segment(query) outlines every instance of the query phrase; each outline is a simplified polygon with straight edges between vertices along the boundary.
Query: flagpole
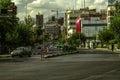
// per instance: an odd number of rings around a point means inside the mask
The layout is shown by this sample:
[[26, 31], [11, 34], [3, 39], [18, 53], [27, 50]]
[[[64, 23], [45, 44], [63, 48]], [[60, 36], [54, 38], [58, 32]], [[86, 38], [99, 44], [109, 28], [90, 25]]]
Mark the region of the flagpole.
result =
[[81, 9], [83, 7], [82, 4], [82, 0], [81, 1]]
[[76, 8], [76, 0], [74, 2], [75, 10]]

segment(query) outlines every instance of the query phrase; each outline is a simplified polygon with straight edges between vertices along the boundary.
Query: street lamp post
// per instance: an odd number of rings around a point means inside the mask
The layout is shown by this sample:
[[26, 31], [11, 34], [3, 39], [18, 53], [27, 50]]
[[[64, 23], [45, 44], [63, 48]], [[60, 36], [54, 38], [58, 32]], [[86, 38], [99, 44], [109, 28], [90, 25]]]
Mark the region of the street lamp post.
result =
[[44, 25], [42, 31], [43, 31], [42, 34], [42, 38], [43, 42], [42, 46], [42, 50], [40, 54], [40, 59], [43, 60], [45, 52], [45, 44], [44, 37], [45, 39], [44, 34]]
[[96, 22], [95, 33], [95, 46], [97, 46], [97, 38], [98, 26], [98, 22], [99, 20], [97, 18]]
[[27, 16], [27, 0], [25, 1], [26, 3], [26, 18]]

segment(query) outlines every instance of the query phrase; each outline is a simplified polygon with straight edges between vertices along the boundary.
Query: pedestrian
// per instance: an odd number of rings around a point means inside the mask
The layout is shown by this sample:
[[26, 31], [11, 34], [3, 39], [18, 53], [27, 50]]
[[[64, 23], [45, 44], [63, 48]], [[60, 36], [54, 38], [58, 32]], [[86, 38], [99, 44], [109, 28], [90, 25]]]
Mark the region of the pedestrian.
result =
[[47, 46], [46, 48], [46, 52], [50, 51], [49, 50]]
[[40, 53], [40, 59], [43, 60], [44, 56], [44, 49], [42, 49]]
[[114, 44], [111, 45], [111, 50], [114, 51]]

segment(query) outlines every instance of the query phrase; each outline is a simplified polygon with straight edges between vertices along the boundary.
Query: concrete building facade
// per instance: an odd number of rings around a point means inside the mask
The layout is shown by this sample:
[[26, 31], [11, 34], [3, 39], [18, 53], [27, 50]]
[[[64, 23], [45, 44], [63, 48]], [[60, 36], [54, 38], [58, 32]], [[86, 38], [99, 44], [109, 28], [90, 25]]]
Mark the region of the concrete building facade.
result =
[[76, 21], [77, 17], [81, 17], [81, 32], [83, 33], [89, 38], [93, 37], [98, 31], [103, 29], [103, 28], [107, 27], [106, 11], [107, 10], [101, 10], [99, 13], [95, 11], [97, 10], [95, 9], [83, 8], [85, 9], [75, 10], [67, 10], [65, 14], [65, 25], [67, 29], [67, 37], [68, 37], [73, 33], [77, 31], [75, 31], [76, 29]]
[[44, 28], [45, 26], [45, 33], [49, 35], [49, 39], [53, 40], [54, 39], [58, 39], [59, 38], [61, 34], [61, 30], [60, 26], [59, 26], [55, 23], [48, 23], [50, 24], [45, 24]]
[[107, 13], [107, 24], [108, 22], [107, 26], [109, 27], [114, 16], [115, 8], [115, 6], [114, 6], [117, 1], [120, 2], [120, 0], [108, 0]]
[[43, 21], [44, 23], [43, 15], [41, 14], [37, 14], [36, 17], [36, 25], [42, 27], [43, 27]]
[[107, 26], [109, 27], [114, 16], [114, 12], [115, 10], [114, 3], [117, 1], [115, 0], [108, 0], [107, 13]]

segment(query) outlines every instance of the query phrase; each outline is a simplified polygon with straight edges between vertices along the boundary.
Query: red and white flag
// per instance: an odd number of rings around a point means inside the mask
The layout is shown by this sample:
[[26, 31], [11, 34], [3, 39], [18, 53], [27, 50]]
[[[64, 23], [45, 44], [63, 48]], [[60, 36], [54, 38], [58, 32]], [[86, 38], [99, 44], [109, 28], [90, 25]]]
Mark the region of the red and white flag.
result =
[[76, 32], [79, 33], [81, 32], [81, 17], [78, 17], [76, 20]]

